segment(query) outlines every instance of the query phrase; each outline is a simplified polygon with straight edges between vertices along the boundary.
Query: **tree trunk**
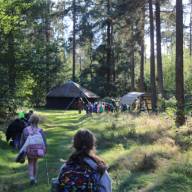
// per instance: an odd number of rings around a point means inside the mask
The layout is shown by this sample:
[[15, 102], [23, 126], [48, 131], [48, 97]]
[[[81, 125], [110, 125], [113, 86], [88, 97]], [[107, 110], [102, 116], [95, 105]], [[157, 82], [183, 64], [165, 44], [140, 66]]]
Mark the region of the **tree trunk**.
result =
[[182, 0], [176, 0], [176, 94], [177, 106], [176, 121], [176, 125], [179, 126], [183, 125], [185, 123], [184, 106], [184, 83], [183, 64], [183, 9]]
[[144, 92], [143, 91], [145, 90], [144, 85], [144, 66], [145, 60], [144, 56], [145, 58], [144, 53], [144, 39], [145, 23], [145, 10], [144, 5], [142, 9], [141, 11], [142, 11], [141, 26], [141, 43], [140, 47], [141, 45], [140, 56], [141, 57], [140, 64], [140, 91]]
[[152, 0], [149, 0], [149, 7], [150, 23], [150, 41], [151, 45], [150, 50], [151, 54], [150, 52], [150, 77], [151, 85], [152, 101], [152, 110], [154, 113], [157, 109], [157, 103], [156, 105], [157, 101], [156, 90], [155, 73], [155, 63], [154, 46], [154, 30], [153, 15], [153, 11]]
[[140, 50], [141, 57], [140, 72], [140, 89], [142, 92], [145, 91], [144, 80], [144, 64], [145, 60], [144, 55], [144, 39], [142, 39], [141, 46], [141, 52]]
[[157, 52], [157, 69], [158, 79], [158, 83], [159, 91], [162, 96], [163, 97], [164, 97], [164, 93], [163, 78], [162, 62], [161, 45], [161, 25], [160, 21], [161, 23], [160, 16], [160, 1], [158, 0], [156, 0], [156, 39], [157, 45], [156, 43], [157, 49], [156, 48]]
[[47, 11], [45, 14], [45, 38], [46, 42], [45, 40], [46, 50], [46, 86], [45, 84], [47, 93], [50, 90], [51, 86], [50, 81], [51, 83], [50, 64], [50, 59], [51, 61], [49, 52], [50, 38], [51, 33], [50, 14], [50, 2], [51, 4], [50, 0], [47, 0], [47, 7], [46, 11]]
[[190, 50], [190, 56], [192, 56], [192, 0], [191, 0], [190, 4], [191, 2], [191, 6], [190, 19], [190, 46], [189, 44]]
[[8, 71], [9, 79], [8, 77], [9, 83], [9, 92], [11, 97], [14, 96], [16, 87], [16, 62], [15, 58], [14, 43], [14, 36], [12, 31], [10, 31], [10, 33], [8, 35], [8, 53], [7, 57], [8, 67]]
[[90, 71], [90, 76], [92, 82], [93, 76], [92, 68], [93, 66], [93, 53], [92, 40], [93, 42], [92, 38], [89, 38], [89, 49], [88, 53], [90, 61], [89, 69]]
[[112, 60], [111, 58], [112, 62], [112, 78], [113, 84], [115, 82], [116, 78], [116, 71], [115, 66], [116, 68], [115, 63], [115, 57], [114, 53], [115, 55], [114, 50], [114, 46], [113, 42], [114, 44], [113, 33], [113, 23], [111, 23], [111, 44], [112, 50], [111, 48], [112, 56]]
[[132, 40], [131, 45], [132, 43], [131, 48], [131, 91], [134, 91], [135, 89], [135, 65], [134, 50], [134, 28], [132, 23], [131, 30], [131, 40], [132, 38], [131, 42]]
[[107, 63], [106, 61], [107, 67], [107, 82], [110, 88], [111, 76], [111, 20], [110, 16], [111, 4], [111, 0], [108, 0], [107, 3], [107, 10], [108, 14], [107, 23]]
[[74, 82], [75, 80], [75, 75], [76, 61], [76, 0], [73, 0], [73, 65], [72, 78]]

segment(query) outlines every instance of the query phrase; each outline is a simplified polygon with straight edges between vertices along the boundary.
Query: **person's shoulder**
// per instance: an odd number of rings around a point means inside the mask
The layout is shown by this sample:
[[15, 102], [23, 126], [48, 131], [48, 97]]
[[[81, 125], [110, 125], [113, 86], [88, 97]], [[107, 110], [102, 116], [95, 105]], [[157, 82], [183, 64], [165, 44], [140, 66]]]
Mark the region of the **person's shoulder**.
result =
[[32, 128], [31, 127], [30, 125], [26, 127], [25, 126], [24, 130], [28, 130]]
[[41, 133], [44, 133], [43, 129], [38, 127], [38, 131]]
[[98, 168], [98, 165], [94, 158], [90, 157], [85, 157], [84, 160], [85, 163], [89, 165], [89, 166], [95, 170], [99, 169]]

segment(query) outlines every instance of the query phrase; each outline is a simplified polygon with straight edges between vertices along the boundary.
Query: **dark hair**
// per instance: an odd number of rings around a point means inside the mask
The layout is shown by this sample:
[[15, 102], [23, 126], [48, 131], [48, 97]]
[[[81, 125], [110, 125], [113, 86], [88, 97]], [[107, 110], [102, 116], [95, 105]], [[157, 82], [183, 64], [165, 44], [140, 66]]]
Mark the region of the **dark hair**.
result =
[[107, 166], [103, 160], [95, 154], [96, 141], [96, 137], [94, 135], [91, 131], [84, 129], [80, 129], [82, 130], [77, 131], [73, 139], [73, 146], [75, 150], [72, 154], [67, 162], [68, 163], [72, 162], [74, 163], [81, 164], [79, 165], [84, 164], [84, 159], [85, 157], [89, 157], [90, 158], [96, 162], [98, 166], [97, 169], [102, 175], [107, 168]]
[[75, 150], [75, 152], [70, 156], [69, 161], [76, 161], [80, 162], [83, 158], [90, 155], [90, 152], [95, 150], [96, 140], [95, 136], [94, 135], [91, 131], [84, 129], [80, 129], [82, 130], [77, 131], [73, 139], [73, 146]]

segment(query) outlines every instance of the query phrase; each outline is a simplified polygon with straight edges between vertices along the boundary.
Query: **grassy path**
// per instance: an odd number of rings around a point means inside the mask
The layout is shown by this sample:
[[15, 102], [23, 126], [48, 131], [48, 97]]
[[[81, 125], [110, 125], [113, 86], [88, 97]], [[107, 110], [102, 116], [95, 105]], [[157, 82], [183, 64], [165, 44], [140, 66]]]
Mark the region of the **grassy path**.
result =
[[[71, 139], [77, 129], [83, 115], [79, 115], [75, 112], [68, 112], [50, 111], [48, 112], [38, 112], [42, 117], [43, 121], [41, 125], [45, 132], [46, 132], [48, 145], [49, 146], [48, 151], [47, 157], [46, 157], [48, 165], [49, 175], [50, 178], [57, 176], [59, 168], [62, 164], [59, 159], [67, 158], [70, 151], [71, 143]], [[39, 173], [38, 177], [39, 183], [36, 187], [30, 187], [27, 174], [27, 169], [26, 162], [24, 165], [18, 164], [13, 162], [16, 155], [16, 153], [2, 140], [0, 151], [0, 183], [1, 181], [0, 191], [21, 192], [19, 191], [28, 192], [42, 192], [49, 191], [50, 187], [47, 183], [46, 164], [45, 159], [39, 160]]]
[[[184, 137], [189, 131], [188, 126], [180, 130], [181, 137], [177, 138], [173, 126], [172, 121], [166, 118], [154, 116], [150, 117], [146, 116], [136, 117], [120, 114], [112, 114], [93, 115], [93, 117], [88, 117], [83, 114], [79, 115], [76, 111], [61, 112], [63, 111], [37, 111], [42, 118], [41, 126], [47, 134], [48, 148], [47, 160], [49, 173], [49, 178], [56, 177], [62, 164], [61, 159], [66, 159], [71, 151], [71, 140], [75, 132], [80, 128], [87, 128], [91, 130], [95, 133], [98, 140], [97, 145], [99, 155], [110, 165], [110, 174], [113, 179], [113, 191], [118, 192], [170, 192], [192, 192], [192, 156], [190, 150], [192, 139]], [[0, 192], [45, 192], [50, 190], [50, 185], [47, 184], [46, 165], [45, 159], [39, 160], [39, 166], [38, 185], [34, 187], [30, 187], [27, 172], [27, 164], [20, 164], [14, 163], [16, 152], [11, 149], [4, 140], [3, 134], [0, 141]], [[181, 147], [187, 144], [188, 148], [183, 151]]]

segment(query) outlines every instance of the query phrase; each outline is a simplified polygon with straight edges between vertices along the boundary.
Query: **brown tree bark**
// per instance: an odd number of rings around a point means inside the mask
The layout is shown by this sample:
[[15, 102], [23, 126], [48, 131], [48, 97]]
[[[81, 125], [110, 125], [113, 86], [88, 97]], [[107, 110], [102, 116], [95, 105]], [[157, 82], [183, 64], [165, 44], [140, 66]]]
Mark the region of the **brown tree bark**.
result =
[[156, 43], [157, 48], [156, 46], [157, 54], [157, 69], [158, 81], [158, 85], [159, 91], [163, 98], [164, 96], [164, 89], [163, 76], [162, 61], [161, 44], [161, 28], [160, 11], [160, 0], [156, 0], [156, 41], [157, 45]]
[[111, 51], [112, 53], [111, 49], [112, 51], [111, 46], [112, 41], [111, 38], [112, 40], [111, 35], [112, 37], [111, 31], [112, 27], [111, 26], [111, 20], [110, 16], [111, 6], [111, 0], [107, 0], [107, 11], [108, 15], [107, 24], [107, 62], [106, 60], [107, 68], [107, 83], [109, 86], [110, 88], [111, 80], [112, 71], [111, 58], [112, 56]]
[[73, 63], [72, 76], [72, 80], [75, 81], [75, 74], [76, 68], [75, 70], [76, 66], [76, 0], [73, 0], [73, 57], [72, 55], [73, 59]]
[[145, 24], [145, 10], [144, 5], [141, 11], [142, 12], [141, 25], [141, 42], [140, 47], [141, 45], [140, 55], [140, 59], [141, 57], [140, 62], [140, 91], [144, 92], [143, 91], [145, 90], [144, 85], [144, 66], [145, 60], [144, 56], [145, 58], [144, 53], [145, 55], [144, 51], [145, 52], [144, 44], [144, 40]]
[[45, 14], [45, 35], [46, 45], [45, 43], [46, 47], [46, 83], [45, 87], [46, 85], [46, 89], [47, 93], [49, 91], [51, 87], [51, 83], [50, 83], [51, 81], [50, 76], [51, 78], [50, 69], [50, 60], [49, 47], [50, 41], [51, 31], [50, 12], [50, 7], [51, 3], [50, 0], [47, 0], [47, 5], [45, 6], [47, 6], [46, 10], [47, 12]]
[[149, 0], [149, 7], [150, 23], [150, 42], [151, 46], [150, 51], [151, 52], [150, 55], [150, 76], [151, 86], [152, 102], [152, 110], [154, 113], [157, 109], [157, 99], [156, 90], [155, 73], [155, 63], [154, 46], [154, 26], [153, 11], [152, 0]]
[[183, 9], [182, 0], [176, 0], [176, 94], [177, 106], [176, 121], [176, 125], [179, 126], [183, 125], [185, 123], [184, 106], [184, 83], [183, 64]]
[[112, 56], [112, 60], [111, 58], [112, 62], [112, 78], [113, 84], [115, 82], [116, 78], [116, 71], [115, 60], [114, 45], [113, 29], [113, 21], [111, 24], [111, 50], [112, 54], [111, 52]]
[[131, 42], [132, 40], [131, 45], [131, 91], [134, 91], [135, 89], [135, 61], [134, 46], [134, 28], [132, 23], [131, 30], [131, 40], [132, 38]]
[[190, 18], [190, 35], [189, 33], [190, 37], [190, 46], [189, 44], [190, 52], [190, 56], [192, 56], [192, 0], [191, 0], [190, 5], [191, 3], [191, 7]]

